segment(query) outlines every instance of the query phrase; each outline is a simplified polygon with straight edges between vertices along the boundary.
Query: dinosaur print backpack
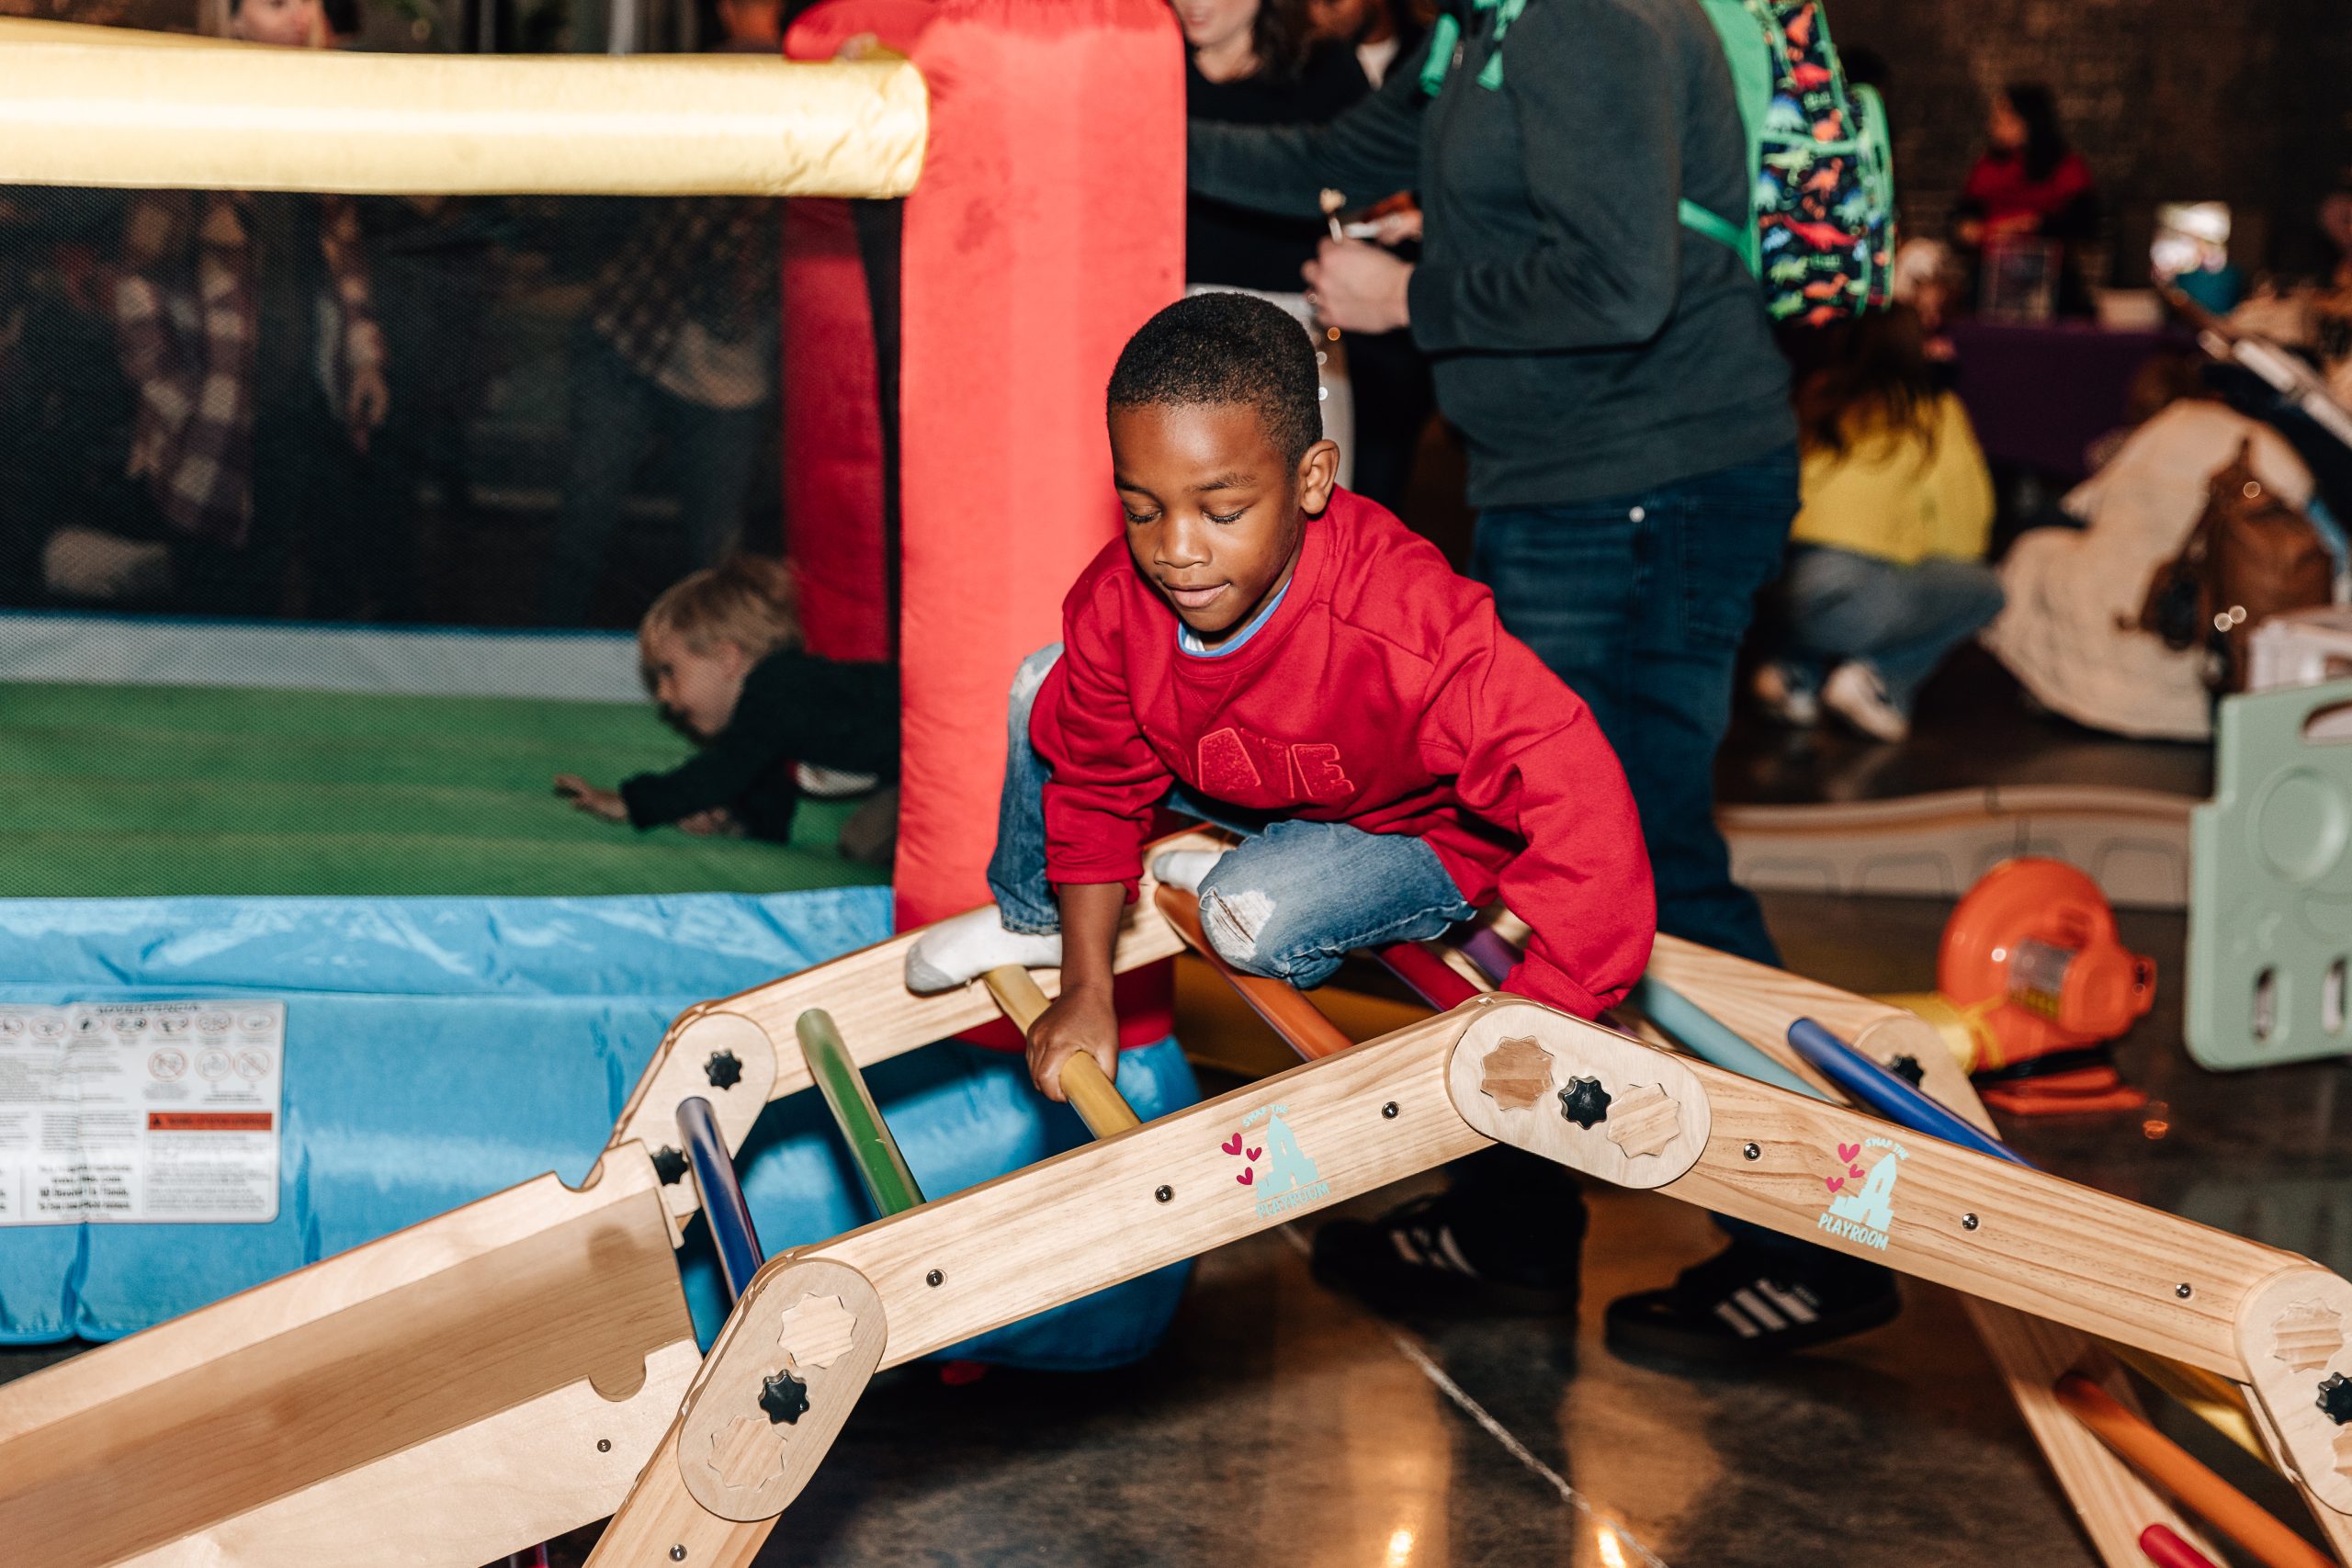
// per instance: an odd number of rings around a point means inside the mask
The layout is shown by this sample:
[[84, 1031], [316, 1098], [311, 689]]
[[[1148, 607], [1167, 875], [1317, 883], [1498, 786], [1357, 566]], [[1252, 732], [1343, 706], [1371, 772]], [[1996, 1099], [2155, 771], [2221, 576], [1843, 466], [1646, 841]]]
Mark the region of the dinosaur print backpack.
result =
[[1679, 213], [1685, 226], [1734, 248], [1764, 285], [1773, 321], [1821, 325], [1889, 302], [1894, 202], [1892, 159], [1883, 106], [1873, 89], [1846, 82], [1820, 0], [1700, 0], [1724, 46], [1747, 139], [1752, 197], [1750, 211], [1734, 218], [1683, 200]]

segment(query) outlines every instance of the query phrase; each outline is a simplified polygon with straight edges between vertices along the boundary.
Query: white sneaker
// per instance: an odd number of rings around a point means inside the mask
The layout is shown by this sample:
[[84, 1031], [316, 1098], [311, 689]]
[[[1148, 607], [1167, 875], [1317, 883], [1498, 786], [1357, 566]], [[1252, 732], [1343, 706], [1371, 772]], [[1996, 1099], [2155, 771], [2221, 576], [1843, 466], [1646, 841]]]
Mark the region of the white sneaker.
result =
[[1197, 893], [1202, 884], [1223, 856], [1224, 851], [1171, 851], [1161, 852], [1152, 863], [1152, 874], [1161, 884], [1177, 887], [1188, 893]]
[[1783, 725], [1796, 728], [1810, 728], [1820, 720], [1820, 699], [1815, 693], [1794, 682], [1786, 665], [1771, 660], [1756, 669], [1751, 689], [1769, 716]]
[[922, 996], [954, 989], [1002, 964], [1019, 964], [1025, 967], [1057, 967], [1061, 962], [1062, 944], [1059, 933], [1030, 934], [1011, 932], [1002, 926], [997, 907], [991, 904], [936, 923], [922, 931], [907, 952], [904, 974], [907, 989]]
[[1860, 660], [1849, 660], [1833, 671], [1822, 689], [1821, 701], [1862, 733], [1891, 745], [1906, 739], [1908, 732], [1908, 716], [1890, 701], [1877, 671]]

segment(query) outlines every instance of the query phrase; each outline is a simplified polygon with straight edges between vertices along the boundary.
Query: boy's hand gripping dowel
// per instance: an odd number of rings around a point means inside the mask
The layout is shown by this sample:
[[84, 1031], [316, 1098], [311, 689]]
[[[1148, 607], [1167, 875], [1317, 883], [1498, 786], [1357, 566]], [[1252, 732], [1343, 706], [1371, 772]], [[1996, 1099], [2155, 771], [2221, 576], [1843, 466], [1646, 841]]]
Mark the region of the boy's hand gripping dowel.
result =
[[[1139, 1125], [1140, 1121], [1091, 1055], [1080, 1051], [1064, 1060], [1060, 1082], [1069, 1101], [1096, 1139], [1105, 1138]], [[1001, 964], [980, 976], [1006, 1016], [1024, 1034], [1049, 1004], [1042, 989], [1024, 967]]]

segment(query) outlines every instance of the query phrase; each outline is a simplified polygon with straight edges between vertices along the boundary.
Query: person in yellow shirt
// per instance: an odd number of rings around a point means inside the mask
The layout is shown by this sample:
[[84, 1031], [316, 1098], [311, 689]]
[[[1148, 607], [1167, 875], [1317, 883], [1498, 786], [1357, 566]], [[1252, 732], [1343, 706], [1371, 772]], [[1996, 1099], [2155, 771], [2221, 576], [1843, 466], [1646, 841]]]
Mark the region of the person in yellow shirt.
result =
[[1867, 735], [1893, 743], [1907, 736], [1913, 696], [1948, 651], [1991, 621], [2004, 604], [1999, 579], [1983, 560], [1994, 513], [1994, 487], [1960, 399], [1939, 385], [1917, 315], [1900, 305], [1854, 321], [1839, 351], [1799, 385], [1796, 394], [1802, 455], [1801, 503], [1780, 589], [1781, 623], [1772, 656], [1757, 671], [1756, 694], [1783, 722], [1810, 727], [1825, 706]]

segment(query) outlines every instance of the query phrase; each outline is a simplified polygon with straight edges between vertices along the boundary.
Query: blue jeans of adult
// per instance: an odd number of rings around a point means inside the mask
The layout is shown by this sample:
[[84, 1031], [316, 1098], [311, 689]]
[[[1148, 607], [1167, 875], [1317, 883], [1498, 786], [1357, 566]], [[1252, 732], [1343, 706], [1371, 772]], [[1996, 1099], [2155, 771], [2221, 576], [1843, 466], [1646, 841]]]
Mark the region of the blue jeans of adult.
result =
[[1838, 547], [1799, 544], [1790, 548], [1781, 591], [1786, 641], [1778, 655], [1795, 689], [1816, 690], [1831, 667], [1848, 660], [1860, 661], [1877, 672], [1889, 703], [1907, 715], [1919, 687], [1951, 649], [1991, 622], [2005, 603], [1997, 572], [1980, 562], [1932, 558], [1907, 566]]
[[[1754, 897], [1731, 879], [1727, 847], [1713, 822], [1713, 765], [1730, 719], [1735, 661], [1760, 592], [1776, 578], [1798, 502], [1798, 456], [1793, 444], [1745, 463], [1623, 495], [1556, 505], [1488, 508], [1478, 518], [1471, 574], [1493, 589], [1500, 621], [1587, 703], [1619, 757], [1636, 803], [1654, 871], [1660, 931], [1777, 967], [1779, 956]], [[1452, 1168], [1457, 1232], [1475, 1224], [1478, 1238], [1564, 1232], [1575, 1183], [1563, 1170], [1502, 1145]], [[1478, 1258], [1495, 1273], [1541, 1278], [1561, 1266], [1539, 1254]], [[1724, 1229], [1769, 1247], [1782, 1243], [1776, 1234], [1726, 1221]], [[1482, 1248], [1464, 1237], [1475, 1259]]]
[[584, 322], [574, 333], [570, 358], [569, 453], [562, 496], [540, 588], [539, 620], [546, 625], [581, 625], [593, 612], [596, 589], [632, 483], [658, 431], [668, 438], [689, 553], [695, 566], [712, 565], [736, 542], [758, 446], [773, 418], [772, 403], [740, 409], [714, 409], [677, 396], [628, 363], [605, 336]]
[[1637, 805], [1656, 880], [1660, 930], [1768, 964], [1779, 961], [1755, 898], [1731, 879], [1727, 849], [1713, 820], [1713, 765], [1730, 717], [1735, 660], [1758, 593], [1777, 575], [1797, 502], [1797, 454], [1792, 445], [1751, 461], [1631, 494], [1559, 505], [1489, 508], [1477, 520], [1472, 574], [1493, 589], [1500, 621], [1586, 702], [1619, 756]]
[[[1239, 831], [1245, 839], [1219, 860], [1200, 888], [1203, 928], [1212, 946], [1237, 969], [1310, 988], [1329, 978], [1351, 949], [1433, 937], [1476, 912], [1462, 897], [1433, 850], [1415, 836], [1372, 834], [1341, 823], [1252, 818], [1193, 796], [1178, 787], [1167, 797], [1167, 808]], [[1059, 930], [1058, 911], [1046, 870], [1043, 791], [1051, 771], [1029, 739], [1029, 721], [1038, 691], [1062, 650], [1057, 643], [1029, 657], [1016, 674], [1009, 707], [1008, 750], [997, 845], [987, 874], [1004, 927], [1014, 931], [1046, 934]]]

